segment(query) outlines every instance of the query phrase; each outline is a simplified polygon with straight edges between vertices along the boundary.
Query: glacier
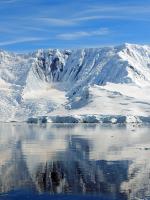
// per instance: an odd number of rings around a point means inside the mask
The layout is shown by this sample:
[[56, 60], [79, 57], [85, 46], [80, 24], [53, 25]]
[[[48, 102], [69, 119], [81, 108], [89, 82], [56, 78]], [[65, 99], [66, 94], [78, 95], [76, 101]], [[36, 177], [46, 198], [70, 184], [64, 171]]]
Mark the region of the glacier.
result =
[[99, 122], [104, 123], [117, 123], [150, 122], [150, 97], [149, 93], [150, 89], [150, 46], [146, 45], [129, 44], [127, 43], [119, 46], [95, 48], [77, 49], [66, 50], [52, 49], [43, 50], [43, 49], [28, 53], [13, 53], [0, 50], [0, 121], [5, 122], [10, 122], [15, 121], [22, 122], [24, 121], [33, 123], [44, 122], [67, 122], [72, 123], [85, 122], [95, 123]]

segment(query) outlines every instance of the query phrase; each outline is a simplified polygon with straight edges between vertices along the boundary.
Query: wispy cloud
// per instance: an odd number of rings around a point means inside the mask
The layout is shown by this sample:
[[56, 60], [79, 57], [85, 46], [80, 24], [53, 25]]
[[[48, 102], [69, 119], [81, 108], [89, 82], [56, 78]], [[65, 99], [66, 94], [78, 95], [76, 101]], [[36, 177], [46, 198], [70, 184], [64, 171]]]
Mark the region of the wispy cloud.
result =
[[19, 0], [1, 0], [0, 3], [7, 3], [5, 4], [17, 2]]
[[74, 22], [75, 20], [77, 24], [77, 21], [80, 25], [81, 22], [91, 21], [98, 20], [106, 20], [104, 19], [109, 20], [125, 20], [140, 21], [148, 21], [146, 22], [150, 21], [150, 19], [146, 17], [140, 16], [138, 16], [134, 17], [136, 16], [126, 15], [92, 15], [90, 16], [85, 16], [79, 17], [74, 19]]
[[73, 16], [69, 18], [57, 18], [45, 17], [32, 19], [36, 21], [42, 22], [46, 25], [59, 27], [70, 26], [75, 26], [80, 25], [80, 23], [86, 22], [90, 20], [91, 21], [98, 20], [102, 20], [106, 19], [111, 20], [117, 20], [115, 19], [122, 20], [130, 20], [139, 21], [137, 20], [144, 21], [150, 21], [150, 19], [144, 16], [143, 14], [150, 14], [150, 7], [142, 7], [142, 8], [138, 6], [132, 7], [118, 7], [113, 7], [108, 6], [108, 7], [93, 8], [89, 9], [86, 10], [80, 13], [80, 12]]
[[141, 5], [143, 6], [139, 5], [127, 5], [129, 6], [123, 5], [106, 5], [108, 6], [104, 5], [100, 5], [102, 6], [93, 6], [89, 7], [86, 9], [80, 12], [78, 12], [76, 16], [82, 16], [86, 14], [99, 13], [104, 14], [102, 13], [116, 14], [120, 13], [123, 14], [123, 13], [127, 15], [127, 17], [130, 12], [130, 14], [137, 13], [135, 14], [143, 13], [141, 14], [146, 13], [144, 14], [149, 13], [150, 13], [150, 8], [149, 4], [148, 6]]
[[122, 5], [103, 5], [99, 6], [94, 6], [88, 7], [88, 8], [81, 11], [80, 11], [74, 15], [74, 21], [79, 22], [90, 20], [103, 19], [108, 19], [112, 20], [116, 19], [125, 20], [125, 19], [130, 20], [136, 20], [134, 21], [140, 20], [145, 21], [149, 21], [149, 19], [145, 16], [150, 16], [150, 8], [149, 4], [148, 6], [141, 5], [143, 6], [137, 5], [128, 5], [130, 6]]
[[[149, 0], [144, 1], [132, 0], [127, 0], [124, 2], [121, 0], [107, 2], [106, 0], [90, 0], [84, 1], [56, 0], [0, 0], [0, 47], [5, 47], [9, 49], [38, 48], [47, 48], [48, 46], [55, 47], [64, 47], [69, 45], [73, 47], [76, 45], [89, 45], [106, 44], [129, 42], [134, 42], [149, 41], [150, 30], [148, 24], [150, 21], [150, 4]], [[106, 28], [99, 28], [101, 27], [108, 27]]]
[[121, 16], [107, 15], [92, 15], [90, 16], [85, 16], [79, 17], [74, 19], [74, 21], [79, 22], [92, 20], [103, 19], [101, 20], [106, 19], [114, 19], [118, 18], [116, 19], [121, 18]]
[[64, 40], [73, 40], [78, 39], [84, 37], [98, 36], [107, 35], [110, 31], [106, 28], [101, 28], [99, 29], [94, 31], [90, 31], [86, 32], [87, 31], [81, 31], [69, 33], [58, 34], [56, 37], [59, 39]]
[[22, 43], [29, 42], [37, 41], [44, 40], [44, 38], [32, 37], [26, 37], [22, 38], [19, 38], [11, 40], [4, 41], [0, 41], [0, 46], [8, 46], [14, 44]]
[[72, 19], [68, 19], [56, 18], [45, 17], [41, 18], [37, 18], [34, 20], [44, 22], [46, 24], [56, 26], [67, 26], [74, 25], [77, 23], [75, 21], [77, 20]]

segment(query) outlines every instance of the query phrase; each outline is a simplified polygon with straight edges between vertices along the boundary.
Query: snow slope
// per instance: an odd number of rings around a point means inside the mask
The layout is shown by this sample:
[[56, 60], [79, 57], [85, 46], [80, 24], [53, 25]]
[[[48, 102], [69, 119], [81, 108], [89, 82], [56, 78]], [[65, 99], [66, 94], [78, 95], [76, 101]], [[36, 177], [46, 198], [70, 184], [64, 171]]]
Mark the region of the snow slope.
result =
[[106, 121], [115, 123], [120, 122], [129, 122], [145, 120], [150, 123], [150, 98], [149, 94], [150, 88], [150, 46], [146, 46], [130, 44], [126, 44], [115, 47], [69, 50], [56, 50], [58, 49], [39, 50], [32, 53], [24, 54], [9, 53], [4, 51], [0, 51], [0, 121], [29, 121], [33, 119], [42, 118], [54, 122], [102, 122]]

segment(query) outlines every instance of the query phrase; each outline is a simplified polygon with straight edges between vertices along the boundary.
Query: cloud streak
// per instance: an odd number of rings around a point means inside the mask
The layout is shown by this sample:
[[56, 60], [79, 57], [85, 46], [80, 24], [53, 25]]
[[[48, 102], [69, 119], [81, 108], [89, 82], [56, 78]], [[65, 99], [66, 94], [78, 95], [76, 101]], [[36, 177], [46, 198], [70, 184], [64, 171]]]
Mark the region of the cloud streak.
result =
[[91, 6], [91, 7], [86, 9], [81, 12], [78, 12], [76, 16], [81, 16], [86, 14], [90, 15], [88, 14], [98, 13], [96, 12], [100, 13], [115, 14], [119, 13], [123, 14], [123, 13], [127, 15], [130, 13], [131, 14], [136, 13], [134, 14], [146, 13], [144, 14], [148, 13], [149, 15], [150, 11], [150, 7], [149, 5], [147, 6], [141, 5], [143, 6], [135, 5], [128, 6], [124, 5], [125, 6], [121, 5], [120, 6], [116, 5], [115, 6], [113, 5], [104, 5], [100, 6]]
[[150, 21], [149, 18], [146, 17], [142, 14], [150, 15], [150, 5], [149, 7], [129, 6], [115, 6], [117, 7], [111, 6], [105, 7], [107, 6], [104, 7], [99, 7], [88, 9], [84, 11], [80, 12], [69, 18], [53, 18], [49, 17], [35, 18], [34, 20], [38, 21], [51, 26], [61, 27], [66, 26], [76, 26], [81, 24], [79, 23], [83, 23], [88, 21], [101, 20], [105, 20], [103, 19], [110, 20], [128, 20], [139, 21], [137, 20], [144, 21]]
[[[48, 46], [59, 48], [63, 48], [68, 46], [72, 48], [76, 45], [97, 45], [98, 43], [111, 44], [129, 42], [145, 42], [149, 41], [150, 29], [149, 30], [150, 12], [150, 5], [149, 0], [142, 2], [135, 0], [127, 0], [124, 2], [121, 0], [114, 1], [98, 0], [77, 1], [63, 0], [54, 1], [54, 0], [32, 0], [32, 4], [30, 0], [0, 0], [0, 47], [5, 47], [9, 49], [21, 49], [26, 48], [30, 49], [39, 48], [48, 48]], [[107, 27], [105, 28], [99, 28], [101, 27]]]
[[88, 8], [78, 12], [78, 13], [75, 14], [73, 20], [77, 22], [87, 21], [90, 20], [105, 19], [116, 20], [114, 19], [123, 20], [133, 20], [137, 21], [138, 20], [145, 21], [149, 21], [148, 17], [146, 16], [150, 16], [150, 5], [146, 6], [142, 5], [143, 6], [135, 5], [128, 6], [124, 5], [103, 5], [99, 6], [94, 6], [88, 7]]
[[13, 3], [17, 2], [19, 0], [1, 0], [0, 3], [6, 4]]
[[87, 31], [81, 31], [69, 33], [58, 34], [56, 37], [57, 39], [64, 40], [74, 40], [84, 37], [99, 36], [101, 36], [109, 34], [111, 32], [106, 28], [101, 28], [99, 29], [94, 31], [90, 31], [86, 32]]
[[22, 43], [31, 42], [44, 40], [44, 38], [32, 37], [25, 37], [23, 38], [19, 38], [11, 40], [4, 41], [0, 41], [0, 46], [9, 46], [9, 45]]
[[75, 21], [77, 21], [72, 19], [68, 20], [69, 19], [56, 18], [45, 17], [41, 18], [35, 18], [36, 21], [40, 21], [50, 25], [57, 26], [68, 26], [75, 25]]

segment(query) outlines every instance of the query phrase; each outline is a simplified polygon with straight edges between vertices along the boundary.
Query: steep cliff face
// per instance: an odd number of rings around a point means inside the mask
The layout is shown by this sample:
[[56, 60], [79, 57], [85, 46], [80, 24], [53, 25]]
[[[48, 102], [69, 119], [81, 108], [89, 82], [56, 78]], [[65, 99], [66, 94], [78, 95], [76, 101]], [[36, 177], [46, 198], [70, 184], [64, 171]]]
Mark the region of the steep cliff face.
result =
[[[114, 85], [120, 85], [121, 89], [123, 84], [126, 88], [129, 88], [129, 92], [131, 95], [133, 89], [131, 85], [137, 88], [136, 92], [137, 94], [140, 87], [145, 91], [137, 100], [140, 104], [135, 106], [140, 111], [137, 113], [127, 108], [126, 110], [130, 110], [132, 112], [124, 112], [124, 106], [118, 108], [118, 102], [112, 102], [112, 105], [117, 108], [118, 112], [116, 114], [127, 115], [146, 115], [145, 109], [147, 110], [149, 106], [145, 107], [146, 104], [142, 104], [144, 98], [145, 100], [147, 91], [149, 91], [150, 79], [150, 47], [137, 45], [125, 44], [125, 45], [114, 47], [90, 49], [64, 50], [55, 50], [51, 49], [47, 50], [39, 50], [35, 52], [27, 54], [16, 54], [0, 51], [0, 97], [1, 95], [0, 105], [1, 121], [18, 120], [19, 117], [22, 120], [32, 117], [47, 115], [46, 116], [54, 114], [62, 115], [62, 112], [68, 115], [68, 110], [74, 110], [69, 114], [86, 114], [87, 108], [88, 105], [88, 114], [102, 114], [111, 115], [116, 113], [114, 111], [105, 109], [99, 106], [101, 102], [105, 102], [107, 108], [111, 106], [106, 104], [109, 101], [108, 96], [115, 96], [118, 91]], [[130, 104], [135, 96], [126, 94], [124, 95], [124, 90], [119, 89], [120, 97], [126, 104]], [[107, 87], [108, 83], [112, 85], [111, 89]], [[131, 96], [131, 99], [127, 99], [125, 96]], [[93, 113], [93, 106], [97, 108]], [[99, 99], [102, 95], [104, 98]]]
[[112, 48], [87, 49], [74, 50], [70, 51], [61, 51], [57, 50], [45, 51], [40, 51], [34, 56], [38, 58], [37, 65], [44, 71], [46, 76], [48, 80], [61, 81], [68, 81], [76, 83], [86, 82], [86, 84], [96, 84], [100, 85], [105, 84], [108, 82], [119, 83], [135, 83], [140, 85], [144, 82], [149, 82], [150, 80], [149, 76], [150, 72], [150, 46], [142, 46], [136, 45], [126, 44], [124, 45]]

